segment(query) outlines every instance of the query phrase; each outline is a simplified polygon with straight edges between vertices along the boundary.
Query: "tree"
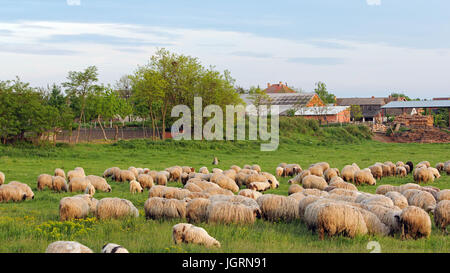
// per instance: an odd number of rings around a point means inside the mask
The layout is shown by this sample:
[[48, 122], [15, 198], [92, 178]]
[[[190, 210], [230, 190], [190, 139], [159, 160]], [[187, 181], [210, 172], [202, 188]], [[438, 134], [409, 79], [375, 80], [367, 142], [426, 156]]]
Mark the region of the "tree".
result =
[[410, 98], [406, 95], [403, 93], [394, 93], [396, 92], [392, 93], [391, 92], [390, 96], [396, 98], [402, 97], [406, 99], [407, 101], [411, 101], [411, 98]]
[[328, 104], [335, 103], [335, 95], [328, 92], [325, 83], [318, 81], [320, 82], [315, 83], [316, 87], [314, 90], [315, 92], [324, 103], [324, 104]]
[[360, 105], [351, 105], [350, 108], [350, 113], [352, 118], [357, 121], [361, 120], [363, 118], [362, 111]]
[[63, 85], [66, 89], [66, 93], [71, 97], [79, 99], [80, 106], [79, 121], [78, 131], [76, 139], [76, 143], [78, 143], [82, 122], [85, 117], [86, 97], [94, 92], [97, 87], [94, 83], [98, 81], [98, 74], [96, 66], [91, 66], [82, 71], [83, 72], [70, 71], [67, 77], [68, 82], [64, 82]]
[[272, 101], [271, 97], [266, 93], [258, 86], [256, 87], [252, 86], [249, 90], [249, 98], [254, 106], [256, 107], [257, 115], [259, 115], [259, 106], [264, 105], [268, 105], [269, 108]]

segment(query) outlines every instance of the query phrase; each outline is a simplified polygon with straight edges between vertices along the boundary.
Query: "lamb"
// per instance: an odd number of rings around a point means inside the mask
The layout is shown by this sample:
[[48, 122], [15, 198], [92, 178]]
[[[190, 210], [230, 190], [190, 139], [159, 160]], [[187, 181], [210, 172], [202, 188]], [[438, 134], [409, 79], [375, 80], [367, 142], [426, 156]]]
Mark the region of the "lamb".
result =
[[101, 253], [129, 253], [129, 251], [122, 246], [121, 246], [117, 244], [111, 243], [106, 243], [102, 248]]
[[80, 191], [84, 192], [90, 182], [84, 177], [74, 177], [76, 178], [72, 178], [68, 185], [69, 191], [72, 192]]
[[202, 198], [195, 198], [193, 199], [187, 203], [186, 208], [186, 216], [187, 220], [191, 223], [200, 222], [206, 222], [208, 217], [207, 216], [207, 208], [211, 202], [211, 200], [210, 199]]
[[166, 174], [162, 172], [158, 172], [155, 177], [154, 180], [157, 185], [167, 185], [167, 183], [168, 179]]
[[375, 185], [376, 183], [376, 181], [371, 172], [369, 169], [362, 169], [364, 170], [359, 170], [354, 173], [354, 181], [356, 185], [366, 184], [371, 185]]
[[406, 177], [407, 175], [407, 170], [402, 166], [400, 166], [396, 168], [396, 176], [402, 177]]
[[327, 203], [317, 204], [313, 203], [307, 206], [304, 216], [305, 222], [310, 230], [317, 231], [321, 240], [323, 240], [325, 233], [331, 236], [341, 234], [353, 238], [359, 234], [363, 235], [368, 233], [367, 227], [363, 217], [359, 210], [355, 207], [337, 202], [333, 203]]
[[137, 181], [141, 184], [139, 185], [144, 189], [149, 189], [153, 187], [154, 186], [154, 182], [152, 177], [150, 175], [146, 174], [141, 174], [137, 177]]
[[26, 200], [27, 195], [26, 194], [22, 189], [16, 186], [7, 184], [2, 184], [4, 185], [0, 185], [0, 202], [10, 202], [8, 201], [18, 202]]
[[51, 189], [52, 187], [52, 176], [48, 174], [42, 174], [38, 176], [37, 181], [37, 188], [39, 191], [44, 189], [46, 187]]
[[68, 185], [66, 181], [63, 177], [59, 176], [52, 176], [52, 189], [57, 192], [61, 192], [62, 191], [67, 192], [68, 190]]
[[224, 201], [219, 201], [217, 202], [212, 202], [207, 208], [207, 218], [208, 223], [215, 223], [232, 224], [230, 223], [239, 224], [252, 224], [255, 222], [256, 218], [260, 216], [260, 209], [251, 207], [245, 205], [241, 203]]
[[136, 180], [136, 176], [135, 175], [132, 171], [128, 170], [121, 170], [119, 174], [119, 178], [118, 181], [123, 182], [127, 181], [129, 182], [133, 180]]
[[394, 191], [390, 191], [386, 193], [385, 192], [385, 196], [391, 199], [393, 203], [393, 205], [398, 207], [401, 209], [402, 209], [408, 206], [408, 202], [405, 196], [404, 196], [398, 192]]
[[75, 241], [57, 241], [52, 243], [47, 247], [45, 253], [93, 253], [93, 251], [89, 248]]
[[89, 196], [93, 197], [96, 191], [94, 186], [89, 182], [84, 192], [86, 194], [91, 195]]
[[184, 219], [186, 216], [186, 208], [187, 202], [184, 200], [171, 199], [167, 199], [159, 197], [151, 197], [144, 203], [144, 208], [146, 219], [160, 219], [164, 218], [166, 219], [179, 218]]
[[434, 221], [437, 228], [441, 230], [447, 234], [447, 232], [446, 228], [450, 223], [450, 200], [444, 200], [439, 202], [436, 206], [434, 210]]
[[65, 197], [61, 199], [59, 205], [59, 209], [60, 221], [65, 221], [73, 219], [81, 219], [85, 218], [89, 215], [90, 211], [90, 206], [87, 200], [80, 196], [74, 196], [72, 197]]
[[262, 216], [264, 219], [275, 222], [276, 221], [292, 221], [299, 218], [299, 212], [298, 201], [293, 198], [279, 195], [271, 194], [264, 194], [256, 200], [261, 210]]
[[341, 172], [341, 176], [343, 179], [343, 180], [347, 182], [350, 181], [354, 182], [354, 178], [355, 172], [358, 170], [352, 165], [345, 165]]
[[396, 217], [399, 222], [401, 226], [401, 238], [404, 239], [412, 238], [417, 239], [422, 237], [429, 238], [431, 231], [431, 220], [428, 214], [422, 209], [418, 207], [414, 206], [408, 206], [402, 210], [400, 214]]
[[191, 224], [184, 223], [180, 223], [173, 226], [172, 230], [172, 237], [175, 244], [185, 243], [189, 243], [203, 245], [207, 247], [221, 247], [220, 242], [215, 239], [208, 234], [205, 229], [195, 226]]
[[437, 196], [436, 200], [439, 202], [441, 202], [443, 200], [450, 200], [450, 189], [444, 189], [446, 190], [442, 190], [438, 192], [436, 198]]
[[302, 184], [305, 189], [311, 188], [315, 188], [320, 190], [324, 190], [328, 185], [324, 178], [313, 175], [309, 175], [305, 177], [304, 177], [302, 181]]
[[100, 220], [109, 219], [113, 218], [114, 219], [122, 218], [127, 217], [138, 217], [139, 215], [138, 209], [128, 200], [119, 198], [103, 198], [98, 202], [95, 213], [96, 217]]
[[142, 193], [144, 190], [141, 185], [140, 183], [135, 180], [134, 180], [130, 182], [130, 192], [133, 194], [138, 193]]
[[382, 165], [376, 164], [368, 167], [370, 170], [372, 174], [375, 179], [381, 179], [383, 175], [383, 170]]
[[104, 178], [94, 175], [89, 175], [85, 177], [95, 188], [97, 190], [105, 192], [110, 192], [112, 191], [111, 187]]
[[0, 185], [4, 184], [5, 180], [5, 174], [4, 173], [0, 171]]
[[430, 212], [436, 205], [436, 201], [432, 194], [429, 193], [425, 191], [420, 191], [419, 189], [419, 191], [413, 194], [407, 198], [409, 206], [416, 206], [421, 208], [427, 212]]
[[248, 189], [243, 189], [239, 191], [238, 194], [239, 195], [251, 198], [255, 200], [257, 200], [261, 195], [262, 197], [262, 193], [259, 192], [254, 190]]
[[24, 193], [25, 191], [26, 196], [26, 200], [29, 200], [34, 199], [34, 194], [30, 186], [27, 185], [27, 184], [16, 181], [11, 181], [8, 185], [19, 187]]
[[54, 171], [54, 176], [59, 176], [65, 179], [66, 177], [64, 170], [60, 168], [56, 168]]
[[266, 182], [251, 182], [248, 186], [247, 185], [248, 189], [249, 189], [261, 192], [265, 191], [271, 188], [271, 187], [270, 183]]
[[293, 184], [289, 187], [288, 191], [288, 195], [292, 195], [291, 194], [303, 191], [303, 187], [297, 184]]
[[70, 181], [74, 178], [84, 178], [85, 176], [85, 175], [84, 171], [83, 171], [79, 169], [74, 169], [76, 170], [72, 170], [67, 173], [67, 177], [70, 184]]

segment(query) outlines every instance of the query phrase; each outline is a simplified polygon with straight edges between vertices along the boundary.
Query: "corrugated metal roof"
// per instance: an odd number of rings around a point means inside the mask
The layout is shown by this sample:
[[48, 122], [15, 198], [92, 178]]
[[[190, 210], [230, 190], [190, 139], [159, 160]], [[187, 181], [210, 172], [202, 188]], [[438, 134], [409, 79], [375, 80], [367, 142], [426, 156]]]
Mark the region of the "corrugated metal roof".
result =
[[438, 108], [443, 107], [445, 108], [450, 107], [450, 100], [434, 100], [430, 101], [394, 101], [387, 104], [381, 107], [382, 108]]
[[386, 98], [377, 97], [375, 98], [337, 98], [336, 101], [337, 105], [342, 106], [361, 105], [383, 105], [385, 104], [385, 100]]
[[[266, 94], [271, 98], [271, 105], [295, 105], [293, 104], [305, 105], [314, 97], [315, 93], [268, 93], [270, 94]], [[240, 97], [247, 105], [252, 104], [252, 102], [249, 94], [242, 94]], [[268, 102], [262, 102], [262, 104], [268, 104]]]
[[331, 115], [335, 115], [349, 108], [348, 106], [328, 106], [324, 107], [303, 107], [296, 111], [294, 115], [305, 116], [312, 116]]

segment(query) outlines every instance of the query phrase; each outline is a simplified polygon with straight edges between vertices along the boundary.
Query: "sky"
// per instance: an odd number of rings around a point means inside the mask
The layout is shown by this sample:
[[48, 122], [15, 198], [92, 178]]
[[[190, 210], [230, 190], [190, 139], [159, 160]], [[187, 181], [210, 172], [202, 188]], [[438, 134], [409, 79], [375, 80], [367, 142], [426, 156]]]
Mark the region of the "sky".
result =
[[69, 71], [80, 71], [91, 65], [98, 66], [101, 82], [114, 84], [121, 76], [133, 73], [139, 65], [145, 65], [158, 48], [164, 48], [177, 53], [197, 57], [204, 66], [213, 66], [220, 71], [229, 70], [237, 85], [246, 88], [253, 86], [267, 87], [267, 83], [285, 82], [292, 87], [312, 93], [316, 82], [325, 82], [329, 91], [340, 97], [386, 96], [393, 92], [402, 92], [413, 98], [450, 97], [450, 0], [261, 0], [84, 0], [0, 0], [0, 80], [11, 80], [17, 76], [34, 86], [65, 82]]

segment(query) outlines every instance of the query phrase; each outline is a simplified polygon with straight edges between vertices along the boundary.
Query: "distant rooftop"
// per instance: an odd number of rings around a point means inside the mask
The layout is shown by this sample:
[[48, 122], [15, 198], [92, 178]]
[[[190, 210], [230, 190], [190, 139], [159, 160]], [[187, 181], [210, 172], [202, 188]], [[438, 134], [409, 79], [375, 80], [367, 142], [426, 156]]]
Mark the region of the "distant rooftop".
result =
[[[296, 104], [300, 105], [304, 105], [308, 104], [315, 95], [315, 93], [268, 93], [270, 94], [266, 94], [271, 98], [271, 104], [274, 105], [292, 105]], [[252, 104], [249, 94], [243, 94], [239, 97], [241, 97], [243, 101], [247, 104]], [[268, 102], [264, 102], [261, 104], [268, 104]]]
[[268, 94], [273, 93], [295, 93], [295, 91], [287, 86], [287, 83], [284, 83], [284, 85], [281, 81], [277, 84], [272, 84], [268, 83], [267, 86], [268, 87], [264, 90], [263, 91]]
[[429, 101], [394, 101], [387, 104], [383, 106], [380, 107], [383, 108], [450, 108], [450, 100], [433, 100]]

